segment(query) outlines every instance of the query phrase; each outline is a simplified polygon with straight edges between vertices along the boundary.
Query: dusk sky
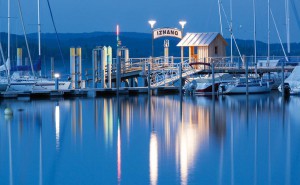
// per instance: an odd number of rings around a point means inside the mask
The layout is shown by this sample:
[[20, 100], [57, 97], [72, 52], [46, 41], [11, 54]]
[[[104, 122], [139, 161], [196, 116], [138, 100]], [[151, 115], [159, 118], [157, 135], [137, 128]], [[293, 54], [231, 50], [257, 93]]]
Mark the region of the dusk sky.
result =
[[[118, 0], [109, 0], [105, 1], [93, 0], [67, 0], [59, 1], [50, 0], [50, 1], [59, 33], [64, 33], [68, 32], [73, 33], [101, 31], [115, 31], [115, 24], [120, 24], [121, 31], [150, 33], [150, 27], [148, 24], [148, 19], [154, 19], [158, 22], [154, 27], [179, 27], [178, 22], [180, 19], [184, 19], [188, 22], [185, 31], [190, 32], [215, 32], [220, 31], [217, 0], [187, 0], [183, 1], [175, 0], [153, 0], [149, 1], [133, 0], [128, 0], [124, 1]], [[233, 15], [234, 33], [236, 38], [245, 39], [253, 39], [253, 21], [252, 0], [233, 0]], [[258, 40], [266, 41], [267, 35], [267, 0], [257, 0], [257, 32]], [[37, 11], [36, 13], [37, 0], [31, 1], [27, 1], [21, 0], [26, 28], [28, 32], [36, 32]], [[283, 41], [286, 42], [284, 0], [271, 0], [271, 6]], [[42, 32], [53, 32], [53, 28], [50, 20], [50, 16], [46, 0], [41, 0], [41, 10]], [[295, 42], [300, 42], [300, 30], [297, 24], [296, 18], [291, 4], [290, 10], [291, 24], [291, 40]], [[6, 31], [7, 18], [7, 0], [0, 0], [0, 14], [1, 18], [0, 23], [0, 31]], [[13, 18], [12, 23], [12, 33], [22, 33], [20, 19]], [[17, 0], [11, 0], [12, 6], [12, 17], [19, 17], [17, 6]], [[271, 22], [271, 34], [272, 42], [279, 42], [274, 26], [273, 22]], [[228, 27], [223, 14], [224, 37], [229, 37]], [[230, 16], [229, 5], [229, 0], [223, 0], [223, 4], [228, 17]], [[295, 1], [296, 7], [300, 7], [300, 1], [290, 0]]]

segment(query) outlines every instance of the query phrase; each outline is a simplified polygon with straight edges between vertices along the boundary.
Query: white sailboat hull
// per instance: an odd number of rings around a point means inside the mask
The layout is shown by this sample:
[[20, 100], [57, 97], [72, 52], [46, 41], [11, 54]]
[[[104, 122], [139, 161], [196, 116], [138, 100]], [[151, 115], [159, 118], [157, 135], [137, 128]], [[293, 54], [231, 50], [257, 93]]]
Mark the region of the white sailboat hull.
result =
[[[23, 92], [28, 91], [32, 92], [33, 91], [51, 91], [55, 90], [55, 80], [41, 79], [35, 79], [31, 78], [27, 79], [21, 79], [11, 79], [11, 81], [9, 85], [7, 79], [1, 79], [0, 82], [0, 90], [1, 92], [8, 91], [8, 92], [17, 91]], [[61, 90], [65, 90], [69, 89], [71, 82], [67, 81], [59, 81], [59, 84], [58, 89]]]
[[[299, 95], [300, 93], [300, 66], [296, 66], [290, 75], [286, 80], [285, 78], [284, 85], [285, 83], [284, 87], [285, 89], [285, 85], [288, 85], [289, 91], [290, 94], [293, 95]], [[278, 88], [279, 91], [282, 92], [282, 89], [281, 84]]]
[[[241, 79], [240, 78], [237, 82], [231, 83], [221, 84], [219, 89], [219, 93], [226, 94], [242, 94], [247, 92], [247, 83], [245, 82], [240, 82]], [[252, 94], [259, 93], [268, 93], [271, 91], [274, 81], [258, 81], [254, 79], [250, 79], [248, 85], [248, 93]]]
[[[27, 81], [12, 81], [8, 88], [7, 87], [7, 91], [51, 91], [55, 90], [55, 81], [53, 80], [29, 80]], [[61, 90], [68, 90], [71, 82], [64, 81], [60, 81], [62, 82], [59, 82], [59, 86], [58, 89]]]
[[[241, 86], [229, 85], [223, 93], [226, 94], [239, 94], [246, 93], [247, 91], [247, 90], [246, 86]], [[266, 86], [268, 85], [262, 86], [250, 86], [252, 85], [248, 86], [248, 93], [254, 94], [255, 93], [267, 93], [271, 91], [271, 88], [269, 87]]]

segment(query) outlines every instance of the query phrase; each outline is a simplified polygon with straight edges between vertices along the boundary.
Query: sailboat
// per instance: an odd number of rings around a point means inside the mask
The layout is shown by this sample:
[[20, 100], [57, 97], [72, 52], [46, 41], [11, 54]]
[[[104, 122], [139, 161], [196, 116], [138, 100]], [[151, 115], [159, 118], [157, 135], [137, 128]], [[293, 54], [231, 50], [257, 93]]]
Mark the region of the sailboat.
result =
[[[244, 76], [238, 78], [233, 82], [224, 83], [219, 86], [218, 92], [221, 94], [233, 94], [252, 93], [266, 93], [271, 91], [272, 85], [274, 84], [274, 80], [268, 79], [259, 78], [257, 72], [257, 54], [256, 49], [257, 51], [256, 44], [256, 17], [255, 0], [253, 0], [253, 7], [254, 27], [254, 53], [255, 69], [255, 73], [254, 77], [251, 77], [247, 78]], [[268, 63], [269, 61], [269, 53], [268, 55]], [[269, 45], [268, 47], [268, 54], [269, 52]]]
[[[10, 55], [10, 0], [8, 0], [8, 57], [6, 63], [0, 66], [0, 71], [7, 70], [7, 79], [0, 79], [0, 91], [48, 91], [55, 90], [55, 80], [51, 79], [43, 78], [35, 76], [35, 71], [41, 71], [41, 45], [40, 12], [40, 0], [38, 0], [38, 37], [39, 57], [39, 61], [33, 65], [31, 61], [31, 66], [17, 66], [11, 68]], [[66, 81], [60, 81], [58, 85], [58, 90], [67, 90], [72, 82]], [[32, 75], [23, 75], [22, 71], [29, 71], [32, 70]], [[27, 48], [29, 50], [28, 46], [26, 34], [23, 23], [22, 21], [23, 29], [25, 37]], [[21, 19], [22, 20], [22, 16], [21, 9], [19, 3], [19, 8]], [[30, 53], [28, 50], [29, 55], [30, 57]], [[13, 73], [11, 76], [11, 71]]]
[[[247, 92], [252, 94], [259, 93], [267, 93], [271, 91], [274, 81], [272, 80], [266, 80], [260, 79], [256, 77], [252, 78], [248, 78], [248, 83], [247, 80], [245, 77], [240, 77], [234, 82], [227, 83], [223, 84], [220, 85], [218, 91], [221, 94], [242, 94]], [[248, 89], [247, 87], [248, 84]]]
[[283, 89], [281, 84], [278, 88], [278, 89], [281, 93], [284, 89], [285, 93], [285, 94], [298, 95], [300, 94], [300, 66], [296, 66], [289, 77], [288, 78], [284, 80]]

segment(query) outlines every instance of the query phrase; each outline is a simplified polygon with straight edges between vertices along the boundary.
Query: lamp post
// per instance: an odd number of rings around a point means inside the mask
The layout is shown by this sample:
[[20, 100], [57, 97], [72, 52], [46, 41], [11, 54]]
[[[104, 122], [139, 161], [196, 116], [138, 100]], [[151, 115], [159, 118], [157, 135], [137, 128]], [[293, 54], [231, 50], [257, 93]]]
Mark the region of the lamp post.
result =
[[60, 74], [56, 73], [54, 74], [55, 82], [55, 89], [56, 91], [59, 90], [59, 82]]
[[[184, 30], [184, 26], [185, 26], [187, 22], [185, 21], [179, 21], [180, 26], [181, 24], [182, 32], [182, 36], [181, 40], [183, 38]], [[183, 46], [181, 46], [181, 63], [183, 63], [184, 53]]]
[[154, 26], [156, 23], [156, 21], [154, 20], [149, 20], [148, 22], [150, 25], [152, 32], [152, 59], [154, 56], [154, 36], [153, 32]]

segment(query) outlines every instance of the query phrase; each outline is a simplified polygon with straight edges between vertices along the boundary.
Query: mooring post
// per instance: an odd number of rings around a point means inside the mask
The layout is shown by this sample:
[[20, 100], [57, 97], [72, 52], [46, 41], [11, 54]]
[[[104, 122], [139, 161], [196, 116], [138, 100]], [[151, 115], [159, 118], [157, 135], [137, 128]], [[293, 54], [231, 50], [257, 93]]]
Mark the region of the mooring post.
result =
[[246, 60], [245, 56], [243, 56], [243, 61], [245, 64], [246, 78], [246, 94], [247, 96], [249, 92], [247, 91], [249, 91], [248, 80], [248, 62]]
[[182, 96], [182, 90], [183, 86], [182, 81], [182, 64], [181, 62], [179, 66], [180, 80], [180, 87], [179, 88], [180, 96]]
[[282, 94], [283, 98], [285, 96], [284, 87], [284, 78], [285, 80], [284, 75], [284, 64], [285, 60], [282, 60], [282, 82], [281, 86]]
[[108, 84], [108, 88], [112, 88], [111, 75], [112, 69], [111, 71], [112, 65], [112, 48], [109, 46], [107, 50], [108, 50], [107, 53], [108, 51], [108, 55], [107, 64], [108, 62], [107, 67]]
[[101, 51], [101, 88], [106, 88], [106, 79], [105, 70], [107, 63], [107, 48], [108, 47], [104, 46]]
[[214, 62], [211, 62], [212, 72], [212, 95], [214, 98], [215, 94], [215, 80], [214, 67]]
[[151, 83], [150, 79], [151, 67], [150, 63], [146, 64], [148, 65], [148, 77], [147, 75], [148, 79], [148, 95], [151, 95]]
[[92, 52], [93, 59], [92, 57], [92, 88], [95, 88], [96, 85], [94, 84], [96, 83], [95, 80], [95, 74], [96, 76], [95, 69], [95, 63], [97, 62], [96, 58], [97, 56], [97, 52], [98, 51], [94, 50]]

